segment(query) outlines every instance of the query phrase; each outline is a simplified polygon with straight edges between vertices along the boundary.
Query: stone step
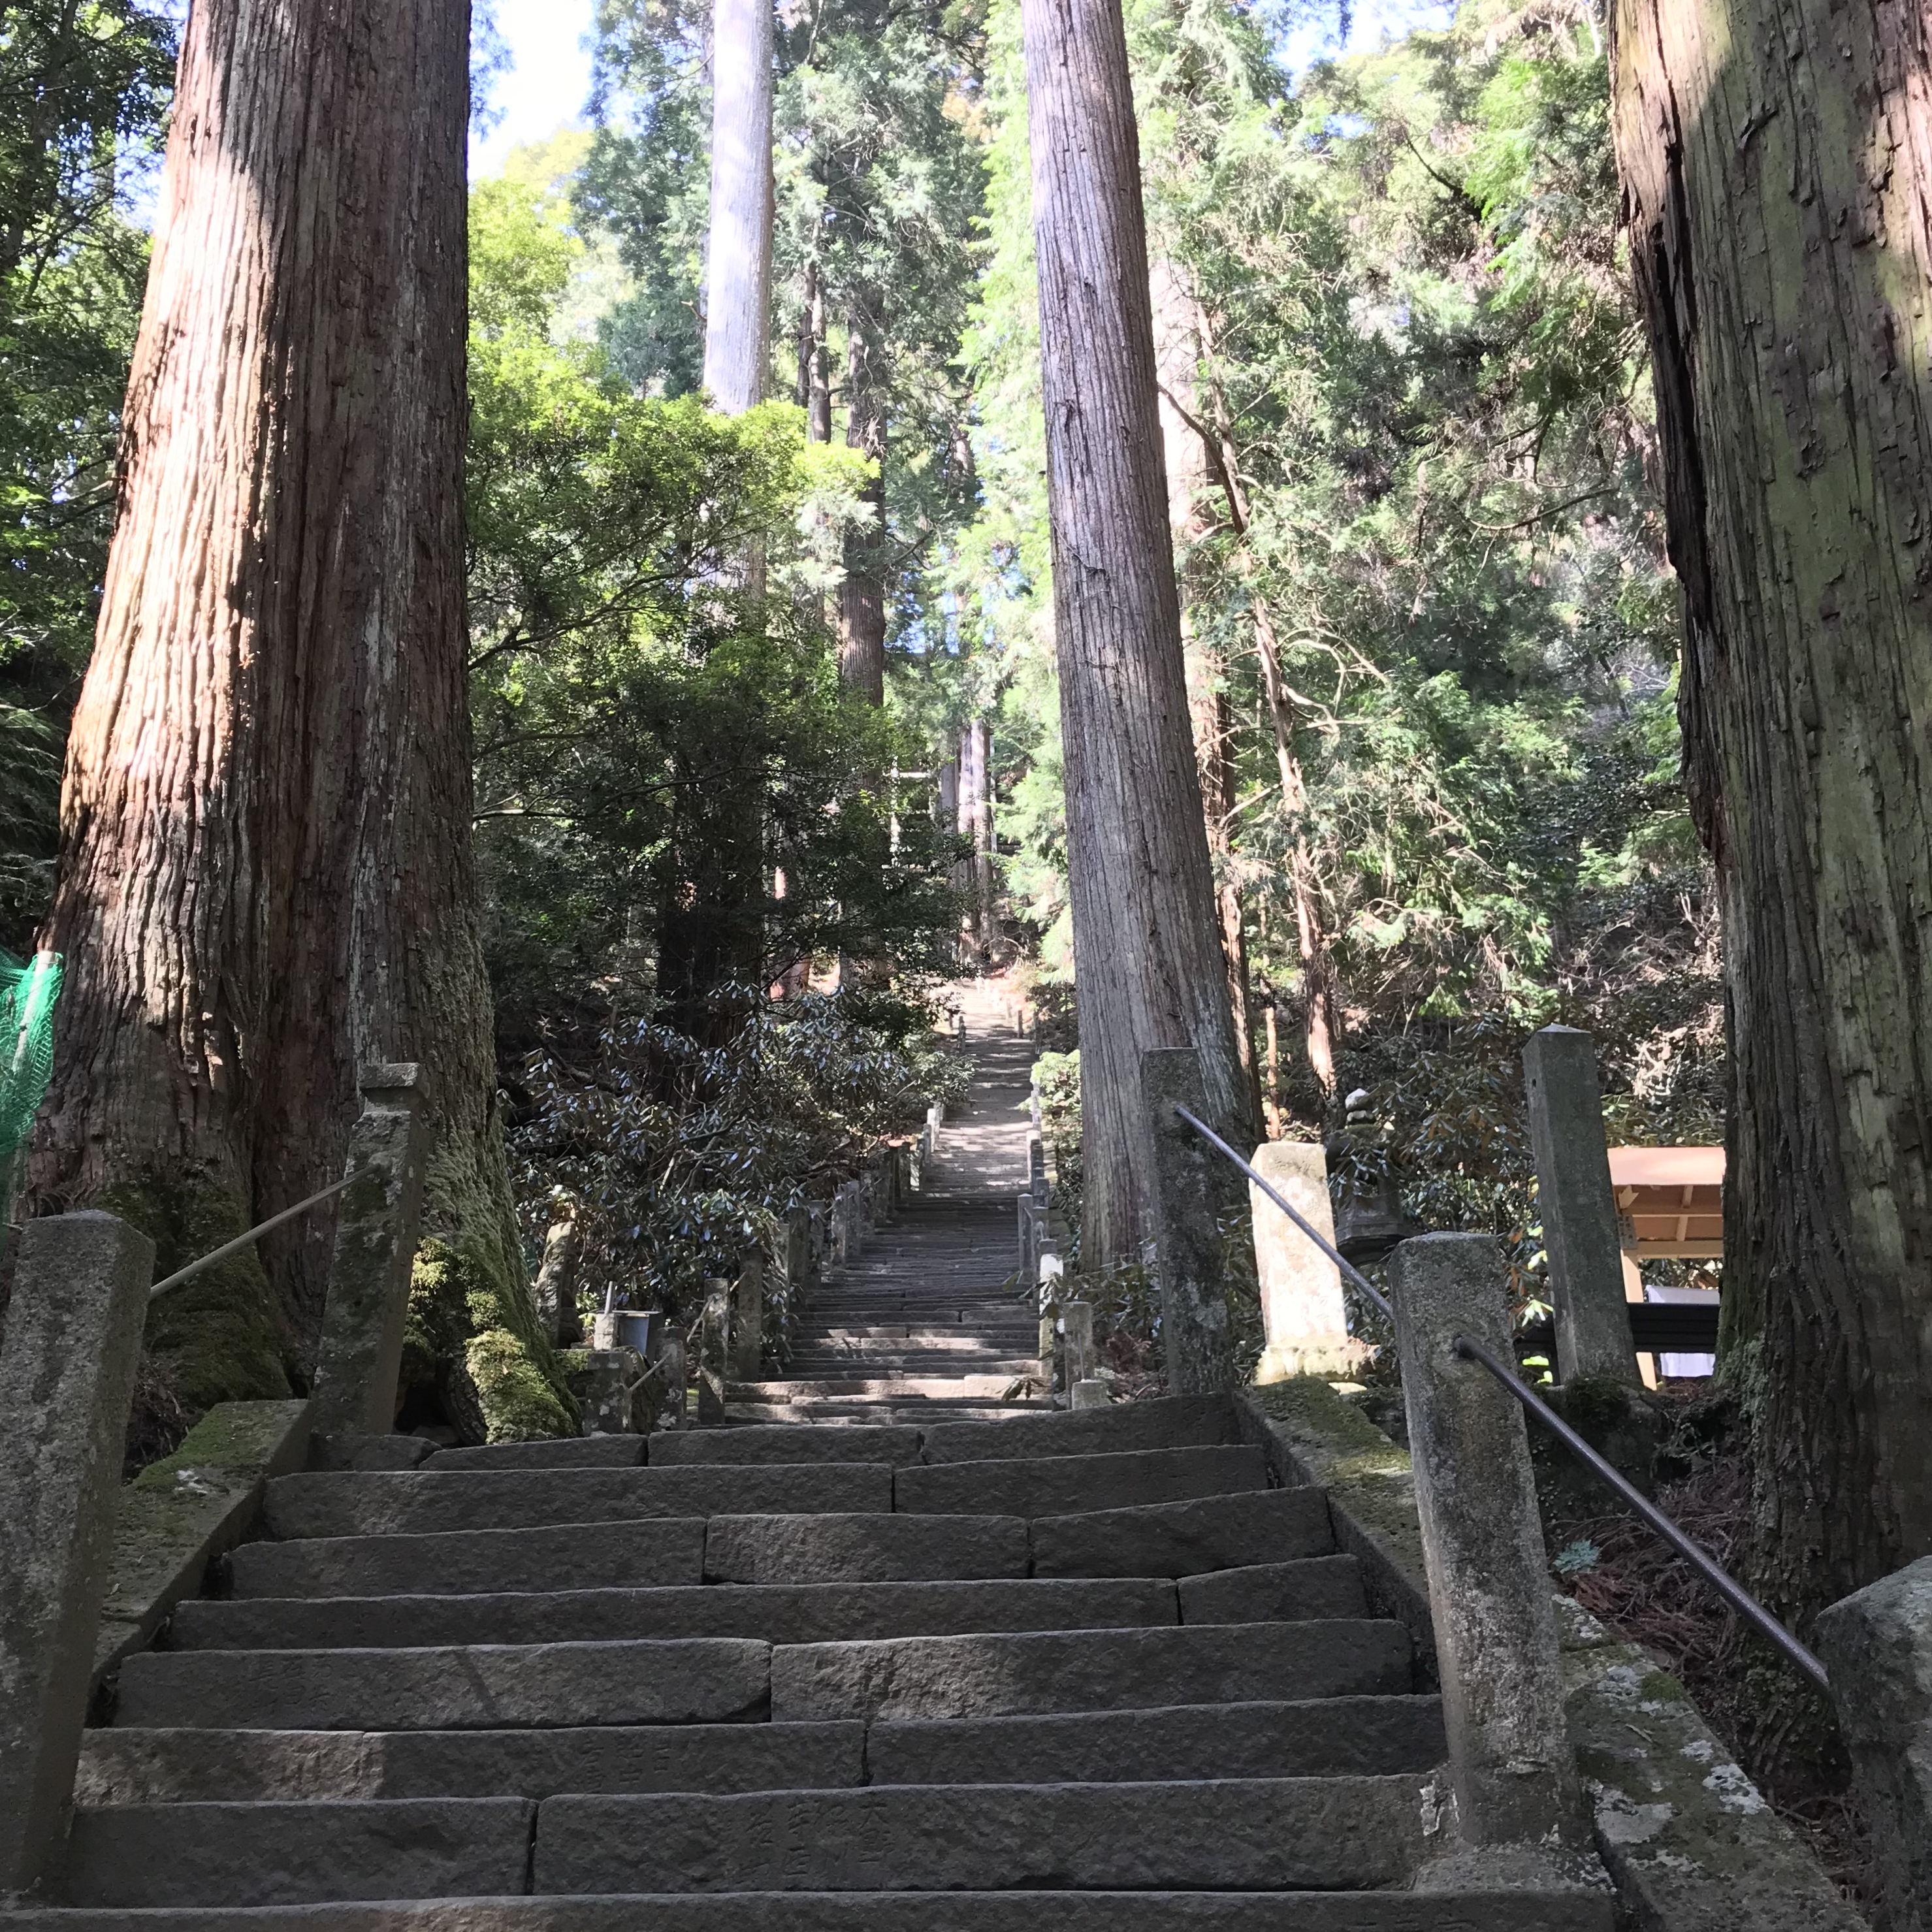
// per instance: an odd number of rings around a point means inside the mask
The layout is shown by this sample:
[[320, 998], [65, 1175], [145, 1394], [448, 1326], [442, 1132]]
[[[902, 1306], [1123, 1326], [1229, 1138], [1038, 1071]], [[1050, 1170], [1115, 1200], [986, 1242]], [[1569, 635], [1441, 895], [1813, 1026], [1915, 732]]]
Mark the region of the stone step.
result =
[[385, 1649], [154, 1652], [131, 1655], [121, 1667], [116, 1723], [144, 1728], [430, 1730], [610, 1724], [723, 1723], [761, 1718], [767, 1706], [771, 1646], [754, 1639], [700, 1639]]
[[963, 1326], [919, 1325], [910, 1323], [854, 1325], [829, 1325], [815, 1322], [802, 1326], [794, 1342], [797, 1353], [830, 1350], [842, 1347], [867, 1349], [883, 1343], [936, 1352], [963, 1352], [1030, 1339], [1037, 1326], [1023, 1321], [1015, 1321], [1004, 1335], [991, 1336], [976, 1328], [970, 1331]]
[[1227, 1570], [1182, 1578], [1177, 1585], [1182, 1622], [1194, 1624], [1299, 1621], [1325, 1617], [1363, 1617], [1370, 1614], [1359, 1562], [1352, 1555], [1336, 1554]]
[[1312, 1488], [1249, 1492], [1170, 1504], [1102, 1510], [1040, 1518], [1030, 1526], [1033, 1573], [1040, 1576], [1162, 1575], [1184, 1577], [1211, 1571], [1256, 1566], [1330, 1552], [1335, 1547], [1326, 1497]]
[[1289, 1779], [1105, 1785], [962, 1785], [714, 1796], [566, 1796], [548, 1802], [538, 1817], [533, 1888], [538, 1893], [602, 1893], [628, 1882], [666, 1892], [957, 1890], [1016, 1883], [1045, 1887], [1382, 1888], [1407, 1879], [1429, 1849], [1422, 1826], [1421, 1775], [1373, 1778]]
[[1447, 1755], [1439, 1699], [1421, 1695], [1340, 1696], [1302, 1701], [1221, 1704], [1014, 1717], [874, 1722], [866, 1731], [866, 1780], [873, 1785], [982, 1783], [1100, 1783], [1429, 1772]]
[[149, 1911], [31, 1908], [8, 1917], [8, 1932], [1613, 1932], [1613, 1903], [1606, 1895], [1585, 1891], [1521, 1889], [1442, 1892], [1071, 1892], [1013, 1889], [971, 1893], [738, 1893], [472, 1899], [454, 1906], [406, 1903]]
[[286, 1904], [335, 1899], [434, 1899], [525, 1890], [538, 1806], [521, 1798], [442, 1799], [305, 1803], [189, 1804], [116, 1808], [76, 1814], [70, 1841], [68, 1895], [74, 1904], [118, 1906]]
[[785, 1366], [787, 1378], [796, 1381], [823, 1381], [853, 1376], [873, 1378], [889, 1376], [925, 1380], [974, 1375], [1003, 1375], [1009, 1378], [1035, 1372], [1040, 1360], [1036, 1348], [1013, 1353], [975, 1342], [969, 1352], [894, 1348], [886, 1344], [851, 1350], [800, 1348]]
[[716, 1464], [910, 1463], [920, 1460], [921, 1432], [914, 1427], [874, 1425], [829, 1429], [794, 1424], [726, 1429], [706, 1428], [674, 1432], [659, 1431], [648, 1438], [650, 1466], [659, 1468]]
[[635, 1467], [646, 1462], [646, 1437], [634, 1435], [597, 1435], [590, 1436], [503, 1443], [442, 1450], [425, 1466], [439, 1475], [463, 1470]]
[[730, 1636], [796, 1644], [926, 1634], [1172, 1625], [1180, 1622], [1174, 1583], [1164, 1580], [1016, 1580], [614, 1590], [577, 1589], [563, 1576], [553, 1592], [182, 1603], [169, 1630], [170, 1648], [178, 1651], [410, 1648]]
[[1018, 1517], [910, 1516], [880, 1513], [790, 1516], [734, 1516], [712, 1518], [706, 1528], [704, 1574], [713, 1583], [766, 1585], [868, 1582], [1027, 1577], [1029, 1571], [1028, 1526]]
[[1168, 1397], [1118, 1403], [1105, 1409], [1060, 1414], [1053, 1418], [1016, 1418], [1013, 1424], [940, 1424], [926, 1432], [923, 1460], [934, 1463], [1236, 1444], [1241, 1439], [1232, 1401], [1224, 1396]]
[[1264, 1454], [1258, 1446], [1224, 1446], [1127, 1450], [1122, 1453], [1042, 1455], [901, 1468], [894, 1474], [894, 1508], [910, 1514], [992, 1514], [1045, 1517], [1070, 1512], [1171, 1502], [1234, 1492], [1265, 1491], [1268, 1478]]
[[745, 1790], [856, 1786], [865, 1783], [865, 1726], [854, 1721], [820, 1724], [615, 1724], [547, 1729], [360, 1732], [104, 1728], [86, 1732], [75, 1800], [83, 1808], [182, 1802], [549, 1796], [560, 1792]]
[[230, 1591], [236, 1598], [366, 1597], [548, 1590], [567, 1576], [576, 1588], [622, 1589], [698, 1584], [703, 1580], [706, 1522], [700, 1518], [660, 1518], [528, 1528], [258, 1542], [239, 1546], [226, 1558]]
[[370, 1474], [302, 1473], [279, 1478], [268, 1484], [265, 1520], [272, 1534], [290, 1539], [448, 1531], [739, 1513], [794, 1514], [890, 1509], [892, 1472], [888, 1464], [830, 1464], [574, 1470], [488, 1470], [439, 1474], [432, 1466], [418, 1472]]
[[1054, 1633], [988, 1634], [790, 1646], [772, 1653], [772, 1715], [783, 1720], [988, 1717], [1185, 1704], [1297, 1701], [1312, 1698], [1412, 1691], [1412, 1641], [1405, 1627], [1391, 1622], [1337, 1618], [1305, 1622]]
[[728, 1384], [727, 1402], [794, 1401], [802, 1397], [844, 1399], [873, 1395], [898, 1400], [916, 1396], [998, 1400], [1018, 1377], [1037, 1367], [1037, 1358], [1017, 1358], [1022, 1365], [1010, 1372], [962, 1374], [956, 1376], [900, 1376], [886, 1370], [878, 1374], [828, 1376], [761, 1382]]
[[808, 1398], [797, 1403], [730, 1403], [726, 1409], [727, 1426], [827, 1424], [844, 1426], [892, 1424], [922, 1428], [940, 1416], [947, 1420], [998, 1420], [1012, 1414], [1052, 1412], [1052, 1400], [1036, 1396], [1023, 1402], [994, 1402], [977, 1397], [950, 1402], [920, 1399], [899, 1402], [884, 1397], [842, 1401]]

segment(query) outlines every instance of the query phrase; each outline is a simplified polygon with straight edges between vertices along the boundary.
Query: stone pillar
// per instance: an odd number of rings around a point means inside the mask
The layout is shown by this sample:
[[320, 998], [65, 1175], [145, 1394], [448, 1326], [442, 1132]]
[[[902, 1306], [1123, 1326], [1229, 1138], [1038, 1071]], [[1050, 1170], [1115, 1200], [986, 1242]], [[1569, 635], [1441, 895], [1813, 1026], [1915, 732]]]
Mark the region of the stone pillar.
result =
[[312, 1396], [311, 1426], [320, 1435], [382, 1434], [392, 1431], [421, 1205], [428, 1138], [417, 1065], [411, 1063], [374, 1066], [361, 1077], [364, 1108], [350, 1137], [347, 1171], [368, 1169], [338, 1198], [336, 1232]]
[[1531, 1131], [1538, 1178], [1538, 1198], [1554, 1305], [1558, 1380], [1566, 1384], [1582, 1376], [1610, 1375], [1634, 1386], [1642, 1386], [1628, 1316], [1616, 1210], [1610, 1181], [1594, 1043], [1589, 1035], [1575, 1029], [1552, 1025], [1532, 1036], [1523, 1054]]
[[734, 1288], [732, 1317], [732, 1378], [740, 1382], [754, 1382], [760, 1379], [763, 1358], [764, 1293], [762, 1255], [754, 1252], [742, 1264]]
[[1442, 1233], [1408, 1240], [1395, 1249], [1390, 1271], [1414, 1472], [1460, 1836], [1472, 1846], [1542, 1843], [1550, 1833], [1580, 1846], [1589, 1844], [1566, 1725], [1556, 1631], [1523, 1415], [1481, 1364], [1455, 1353], [1454, 1339], [1466, 1334], [1506, 1365], [1513, 1361], [1504, 1268], [1493, 1235]]
[[[1251, 1181], [1250, 1189], [1266, 1347], [1254, 1374], [1257, 1384], [1304, 1375], [1346, 1378], [1354, 1373], [1367, 1351], [1349, 1335], [1341, 1276], [1336, 1265]], [[1335, 1237], [1324, 1151], [1318, 1144], [1276, 1141], [1264, 1143], [1254, 1151], [1251, 1164], [1333, 1245]]]
[[116, 1216], [90, 1211], [32, 1221], [22, 1230], [0, 1354], [0, 1412], [8, 1432], [0, 1444], [0, 1523], [5, 1524], [4, 1560], [0, 1560], [0, 1899], [28, 1894], [58, 1876], [62, 1862], [102, 1604], [108, 1583], [128, 1421], [153, 1271], [154, 1244]]
[[1095, 1362], [1092, 1304], [1077, 1299], [1061, 1304], [1061, 1319], [1065, 1340], [1066, 1376], [1070, 1392], [1082, 1382], [1093, 1379]]
[[1898, 1928], [1932, 1927], [1932, 1557], [1926, 1557], [1839, 1601], [1822, 1613], [1815, 1626], [1816, 1646], [1829, 1673], [1842, 1734], [1850, 1753], [1892, 1923]]
[[664, 1337], [658, 1363], [655, 1365], [661, 1387], [656, 1427], [668, 1430], [682, 1430], [688, 1421], [688, 1368], [684, 1336], [673, 1332]]
[[1215, 1210], [1232, 1192], [1228, 1180], [1209, 1164], [1223, 1165], [1219, 1155], [1174, 1112], [1178, 1103], [1206, 1120], [1208, 1112], [1198, 1057], [1192, 1048], [1151, 1049], [1141, 1056], [1142, 1103], [1150, 1120], [1155, 1156], [1154, 1198], [1150, 1204], [1161, 1295], [1168, 1388], [1174, 1394], [1208, 1393], [1232, 1386], [1234, 1374], [1223, 1264]]
[[582, 1322], [574, 1294], [581, 1238], [575, 1202], [560, 1192], [556, 1197], [533, 1292], [539, 1321], [553, 1344], [569, 1346], [582, 1336]]
[[699, 1426], [712, 1426], [723, 1423], [728, 1367], [731, 1284], [727, 1279], [706, 1279], [700, 1321], [697, 1390], [697, 1420]]

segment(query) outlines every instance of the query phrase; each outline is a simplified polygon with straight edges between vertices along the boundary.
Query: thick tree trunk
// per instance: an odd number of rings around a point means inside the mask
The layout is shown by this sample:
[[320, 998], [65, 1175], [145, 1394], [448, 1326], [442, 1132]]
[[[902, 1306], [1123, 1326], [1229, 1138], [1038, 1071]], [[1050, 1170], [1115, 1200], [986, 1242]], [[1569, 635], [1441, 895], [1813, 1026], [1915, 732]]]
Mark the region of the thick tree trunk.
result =
[[1235, 1046], [1190, 722], [1162, 469], [1136, 133], [1119, 0], [1024, 0], [1023, 14], [1039, 272], [1048, 491], [1083, 1088], [1083, 1262], [1099, 1268], [1139, 1259], [1154, 1190], [1154, 1131], [1139, 1103], [1141, 1055], [1150, 1048], [1191, 1046], [1199, 1054], [1210, 1114], [1237, 1140], [1254, 1133], [1247, 1081]]
[[769, 349], [773, 202], [772, 137], [773, 93], [773, 20], [771, 0], [716, 0], [712, 16], [713, 111], [704, 383], [716, 408], [729, 415], [742, 412], [764, 400]]
[[1766, 0], [1618, 0], [1612, 44], [1616, 129], [1636, 278], [1652, 348], [1671, 553], [1682, 587], [1687, 634], [1681, 699], [1692, 806], [1720, 876], [1735, 1092], [1726, 1191], [1727, 1371], [1739, 1377], [1757, 1414], [1754, 1566], [1775, 1602], [1798, 1617], [1932, 1550], [1932, 965], [1923, 930], [1932, 899], [1932, 608], [1928, 608], [1928, 479], [1932, 470], [1932, 39], [1916, 0], [1773, 6]]
[[806, 264], [798, 347], [797, 403], [806, 412], [808, 440], [815, 443], [830, 444], [832, 434], [832, 406], [823, 283], [816, 262]]
[[1259, 1115], [1260, 1094], [1253, 1056], [1250, 976], [1243, 905], [1235, 879], [1228, 829], [1239, 801], [1234, 736], [1225, 687], [1225, 668], [1220, 652], [1203, 638], [1192, 619], [1190, 554], [1216, 521], [1201, 500], [1210, 481], [1212, 460], [1198, 416], [1197, 374], [1202, 346], [1196, 301], [1182, 271], [1165, 257], [1156, 257], [1150, 278], [1162, 446], [1168, 488], [1168, 520], [1176, 551], [1176, 580], [1195, 750], [1202, 778], [1204, 823], [1215, 880], [1216, 908], [1237, 1047], [1251, 1087], [1251, 1111]]
[[991, 958], [995, 935], [995, 840], [991, 726], [986, 719], [976, 718], [961, 731], [956, 779], [956, 828], [961, 836], [971, 839], [973, 850], [962, 884], [969, 904], [963, 936], [968, 955], [982, 962]]
[[844, 544], [844, 576], [839, 590], [838, 610], [838, 658], [841, 681], [874, 706], [884, 704], [886, 631], [884, 566], [886, 544], [884, 472], [887, 435], [884, 388], [885, 349], [880, 320], [881, 296], [876, 289], [862, 291], [849, 317], [845, 390], [848, 446], [873, 460], [876, 472], [866, 485], [860, 499], [871, 514], [866, 523], [848, 529]]
[[[120, 506], [93, 658], [73, 724], [64, 786], [61, 878], [46, 940], [68, 959], [52, 1100], [34, 1167], [41, 1205], [112, 1204], [157, 1236], [166, 1268], [338, 1178], [364, 1062], [419, 1060], [436, 1132], [412, 1362], [498, 1434], [548, 1432], [570, 1423], [525, 1282], [496, 1120], [490, 999], [482, 962], [473, 868], [462, 568], [466, 48], [464, 12], [434, 0], [281, 8], [199, 0], [186, 29], [148, 291], [125, 413]], [[331, 1248], [333, 1215], [325, 1208], [158, 1304], [149, 1336], [192, 1406], [284, 1390], [284, 1360], [310, 1358]]]

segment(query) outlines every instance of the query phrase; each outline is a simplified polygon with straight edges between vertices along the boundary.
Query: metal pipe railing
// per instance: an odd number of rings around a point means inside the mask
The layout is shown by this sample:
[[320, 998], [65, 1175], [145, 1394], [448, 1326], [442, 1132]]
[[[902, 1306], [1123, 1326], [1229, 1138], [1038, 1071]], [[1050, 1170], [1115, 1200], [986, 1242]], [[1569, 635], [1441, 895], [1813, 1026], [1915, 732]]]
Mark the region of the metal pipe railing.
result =
[[[1821, 1660], [1712, 1558], [1534, 1393], [1534, 1390], [1480, 1343], [1460, 1334], [1453, 1342], [1458, 1355], [1477, 1362], [1490, 1373], [1538, 1426], [1552, 1435], [1679, 1554], [1755, 1629], [1820, 1688], [1829, 1690], [1828, 1676]], [[1176, 1103], [1175, 1114], [1234, 1164], [1336, 1264], [1345, 1279], [1393, 1324], [1397, 1318], [1394, 1305], [1310, 1224], [1251, 1164], [1186, 1107]]]
[[366, 1166], [285, 1210], [185, 1265], [149, 1289], [150, 1300], [175, 1287], [251, 1244], [264, 1234], [341, 1192], [371, 1170]]

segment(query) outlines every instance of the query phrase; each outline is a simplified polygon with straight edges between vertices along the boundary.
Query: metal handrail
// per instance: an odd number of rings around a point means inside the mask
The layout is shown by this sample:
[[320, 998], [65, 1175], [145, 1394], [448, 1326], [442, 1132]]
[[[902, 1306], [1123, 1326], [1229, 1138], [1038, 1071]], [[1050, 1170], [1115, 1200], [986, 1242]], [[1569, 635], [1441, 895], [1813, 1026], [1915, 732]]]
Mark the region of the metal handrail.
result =
[[262, 1234], [340, 1193], [374, 1169], [368, 1165], [189, 1263], [150, 1288], [150, 1300], [248, 1246]]
[[[1763, 1636], [1820, 1688], [1829, 1690], [1829, 1678], [1822, 1660], [1710, 1556], [1482, 1344], [1460, 1334], [1451, 1340], [1456, 1354], [1481, 1365], [1522, 1407], [1528, 1416], [1563, 1443], [1580, 1461], [1636, 1512]], [[1393, 1323], [1397, 1318], [1394, 1305], [1309, 1223], [1252, 1166], [1185, 1106], [1175, 1102], [1174, 1113], [1234, 1163], [1336, 1264], [1345, 1277]]]

